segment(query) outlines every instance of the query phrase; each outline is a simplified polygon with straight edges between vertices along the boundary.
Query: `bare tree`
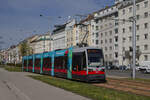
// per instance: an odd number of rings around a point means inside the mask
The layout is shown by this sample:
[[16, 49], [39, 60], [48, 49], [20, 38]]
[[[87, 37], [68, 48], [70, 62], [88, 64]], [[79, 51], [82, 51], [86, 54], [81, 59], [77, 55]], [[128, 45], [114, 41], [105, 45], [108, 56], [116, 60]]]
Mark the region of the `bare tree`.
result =
[[19, 49], [21, 56], [26, 56], [32, 54], [32, 49], [27, 42], [22, 42]]

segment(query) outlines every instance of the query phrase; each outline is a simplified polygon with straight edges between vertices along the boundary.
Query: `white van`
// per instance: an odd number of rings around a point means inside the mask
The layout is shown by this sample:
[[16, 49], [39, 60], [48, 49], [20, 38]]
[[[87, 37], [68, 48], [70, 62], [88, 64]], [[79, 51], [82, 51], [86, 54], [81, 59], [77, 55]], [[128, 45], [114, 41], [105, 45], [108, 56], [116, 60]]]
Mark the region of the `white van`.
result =
[[144, 73], [150, 73], [150, 61], [144, 61], [140, 63], [139, 71], [143, 72]]

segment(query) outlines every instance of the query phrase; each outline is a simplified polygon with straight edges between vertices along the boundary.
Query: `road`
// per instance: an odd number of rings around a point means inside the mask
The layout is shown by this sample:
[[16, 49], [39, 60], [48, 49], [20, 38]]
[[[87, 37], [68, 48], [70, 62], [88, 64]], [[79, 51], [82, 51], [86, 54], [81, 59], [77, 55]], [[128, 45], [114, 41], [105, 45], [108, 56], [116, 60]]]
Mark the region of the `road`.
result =
[[1, 68], [0, 69], [0, 100], [90, 100], [86, 98], [75, 94], [64, 90], [59, 88], [54, 87], [39, 81], [33, 79], [26, 76], [27, 75], [31, 73], [21, 72], [9, 72]]
[[[126, 77], [131, 78], [131, 74], [132, 70], [106, 70], [106, 76], [111, 77]], [[136, 71], [136, 78], [150, 79], [150, 74], [146, 74], [139, 72]]]

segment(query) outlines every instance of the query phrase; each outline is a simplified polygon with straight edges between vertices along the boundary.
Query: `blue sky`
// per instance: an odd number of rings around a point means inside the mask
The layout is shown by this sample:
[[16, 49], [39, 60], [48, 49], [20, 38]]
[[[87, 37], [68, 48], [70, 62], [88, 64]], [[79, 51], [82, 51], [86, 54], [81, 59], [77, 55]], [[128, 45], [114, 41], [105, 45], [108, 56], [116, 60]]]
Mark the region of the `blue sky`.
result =
[[[49, 30], [53, 31], [52, 30], [53, 25], [60, 24], [66, 21], [68, 16], [72, 16], [78, 14], [88, 14], [103, 8], [108, 5], [112, 5], [114, 2], [114, 0], [0, 0], [0, 37], [3, 37], [1, 38], [0, 39], [0, 48], [7, 48], [11, 45], [17, 44], [20, 41], [26, 38], [35, 34], [43, 34], [43, 33], [48, 31]], [[40, 15], [41, 14], [44, 16], [40, 17]], [[61, 16], [61, 18], [57, 18], [60, 16]]]

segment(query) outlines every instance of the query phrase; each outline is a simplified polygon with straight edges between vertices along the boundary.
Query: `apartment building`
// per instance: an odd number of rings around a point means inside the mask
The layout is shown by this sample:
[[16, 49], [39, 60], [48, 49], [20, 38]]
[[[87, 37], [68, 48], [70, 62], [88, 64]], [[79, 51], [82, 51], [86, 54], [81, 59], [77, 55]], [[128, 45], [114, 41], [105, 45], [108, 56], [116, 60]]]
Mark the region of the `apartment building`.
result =
[[[136, 63], [138, 64], [142, 62], [142, 61], [146, 61], [150, 60], [150, 26], [150, 1], [148, 0], [137, 0], [136, 5], [136, 39], [136, 46], [137, 54]], [[131, 63], [132, 59], [132, 33], [133, 29], [132, 22], [126, 22], [124, 21], [119, 23], [119, 45], [119, 64], [123, 64], [127, 65], [127, 64]], [[125, 19], [127, 20], [132, 19], [133, 15], [133, 5], [130, 3], [125, 4], [127, 5], [122, 5], [119, 9], [118, 14], [119, 12], [119, 19]]]
[[52, 37], [52, 46], [51, 44], [52, 48], [51, 46], [52, 50], [60, 49], [63, 49], [67, 47], [66, 44], [66, 31], [65, 33], [66, 24], [64, 24], [62, 25], [56, 26], [56, 28], [57, 29], [53, 30]]
[[65, 32], [66, 37], [65, 35], [66, 39], [65, 42], [66, 40], [66, 44], [67, 48], [72, 47], [70, 46], [75, 46], [76, 44], [75, 45], [76, 40], [75, 36], [76, 38], [75, 33], [76, 35], [75, 31], [74, 27], [75, 29], [74, 25], [76, 24], [76, 20], [74, 19], [69, 21], [68, 21], [66, 25], [65, 30], [66, 34]]
[[79, 39], [80, 33], [80, 27], [81, 27], [77, 22], [75, 25], [74, 23], [73, 34], [73, 46], [75, 46], [80, 43]]
[[29, 44], [32, 49], [32, 51], [34, 54], [39, 53], [41, 53], [51, 51], [51, 41], [50, 34], [48, 31], [48, 33], [40, 35], [35, 36], [31, 39]]
[[118, 53], [119, 47], [119, 42], [118, 42], [119, 40], [118, 35], [119, 33], [118, 28], [118, 24], [114, 19], [118, 18], [118, 8], [119, 4], [115, 4], [115, 5], [108, 7], [107, 7], [96, 12], [94, 12], [94, 18], [91, 22], [92, 41], [93, 45], [102, 49], [103, 49], [104, 54], [105, 62], [106, 65], [113, 64], [118, 65], [119, 63]]
[[89, 14], [86, 18], [80, 21], [77, 25], [77, 26], [79, 29], [78, 28], [79, 34], [79, 44], [82, 43], [87, 44], [89, 46], [93, 46], [92, 43], [92, 36], [91, 32], [92, 34], [91, 29], [91, 21], [93, 18], [93, 14]]

